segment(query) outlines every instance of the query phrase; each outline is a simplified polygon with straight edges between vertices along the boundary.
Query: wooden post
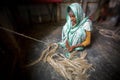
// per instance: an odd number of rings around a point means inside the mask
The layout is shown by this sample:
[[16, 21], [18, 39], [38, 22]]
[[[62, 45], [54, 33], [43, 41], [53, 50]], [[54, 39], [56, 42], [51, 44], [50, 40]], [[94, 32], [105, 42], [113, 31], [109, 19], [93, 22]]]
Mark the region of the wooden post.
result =
[[61, 14], [61, 8], [60, 10], [61, 6], [60, 8], [60, 3], [57, 3], [57, 22], [59, 22], [61, 17], [60, 12]]

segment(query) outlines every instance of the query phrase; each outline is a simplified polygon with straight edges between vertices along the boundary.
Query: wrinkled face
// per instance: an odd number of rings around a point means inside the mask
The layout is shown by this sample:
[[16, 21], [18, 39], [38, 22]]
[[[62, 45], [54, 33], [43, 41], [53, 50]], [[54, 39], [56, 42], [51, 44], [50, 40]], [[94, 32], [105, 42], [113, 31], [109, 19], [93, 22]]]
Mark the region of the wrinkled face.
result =
[[69, 13], [69, 14], [72, 24], [73, 27], [76, 23], [76, 19], [74, 14], [71, 10]]

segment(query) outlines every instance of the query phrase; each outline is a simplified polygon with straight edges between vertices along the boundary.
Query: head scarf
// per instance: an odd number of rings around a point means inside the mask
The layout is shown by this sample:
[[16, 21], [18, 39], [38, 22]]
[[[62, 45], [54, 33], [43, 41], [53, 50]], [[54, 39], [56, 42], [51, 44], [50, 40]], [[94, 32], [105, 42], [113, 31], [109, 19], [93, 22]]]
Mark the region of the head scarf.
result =
[[[71, 9], [75, 16], [77, 22], [75, 26], [74, 27], [78, 26], [82, 23], [84, 22], [85, 14], [83, 11], [83, 10], [80, 4], [76, 3], [74, 3], [68, 6], [66, 12], [67, 10], [66, 14], [67, 12], [66, 17], [67, 23], [70, 24], [68, 25], [72, 27], [70, 17], [68, 11], [69, 7]], [[87, 18], [87, 17], [86, 16], [86, 18]]]

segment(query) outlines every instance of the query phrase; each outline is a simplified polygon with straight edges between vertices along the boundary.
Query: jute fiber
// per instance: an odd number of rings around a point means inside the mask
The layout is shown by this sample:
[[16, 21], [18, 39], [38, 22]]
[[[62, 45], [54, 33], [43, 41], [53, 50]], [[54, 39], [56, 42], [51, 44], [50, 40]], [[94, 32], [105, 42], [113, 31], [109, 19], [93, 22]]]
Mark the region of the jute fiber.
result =
[[[78, 57], [71, 59], [66, 58], [62, 53], [60, 54], [59, 54], [56, 52], [58, 48], [58, 44], [57, 43], [53, 43], [49, 45], [42, 53], [40, 58], [27, 66], [31, 66], [39, 62], [39, 61], [48, 62], [55, 70], [57, 72], [63, 77], [66, 79], [64, 80], [87, 80], [90, 75], [88, 73], [89, 70], [92, 69], [92, 64], [89, 64], [87, 60], [85, 58], [87, 54], [87, 52], [83, 51], [80, 55], [80, 57]], [[72, 53], [70, 54], [76, 54], [76, 51], [75, 51]], [[74, 55], [70, 56], [72, 57]]]

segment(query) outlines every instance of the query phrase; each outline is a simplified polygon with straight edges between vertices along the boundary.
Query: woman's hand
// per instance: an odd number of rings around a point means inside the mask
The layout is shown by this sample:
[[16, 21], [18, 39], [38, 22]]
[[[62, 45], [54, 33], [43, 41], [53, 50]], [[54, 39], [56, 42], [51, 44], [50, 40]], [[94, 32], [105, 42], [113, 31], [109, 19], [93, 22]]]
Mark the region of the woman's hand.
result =
[[68, 50], [70, 52], [72, 52], [74, 50], [75, 46], [71, 46]]
[[78, 44], [73, 46], [70, 46], [68, 40], [66, 40], [66, 47], [69, 52], [71, 52], [75, 49], [73, 48], [79, 47], [83, 47], [83, 45], [82, 44]]
[[66, 48], [69, 49], [70, 47], [70, 46], [67, 39], [66, 42]]
[[82, 44], [78, 44], [78, 45], [71, 46], [68, 50], [70, 52], [71, 52], [75, 49], [73, 48], [79, 47], [83, 47], [83, 45]]
[[66, 40], [66, 47], [69, 52], [73, 51], [74, 47], [75, 46], [70, 46], [68, 40]]

